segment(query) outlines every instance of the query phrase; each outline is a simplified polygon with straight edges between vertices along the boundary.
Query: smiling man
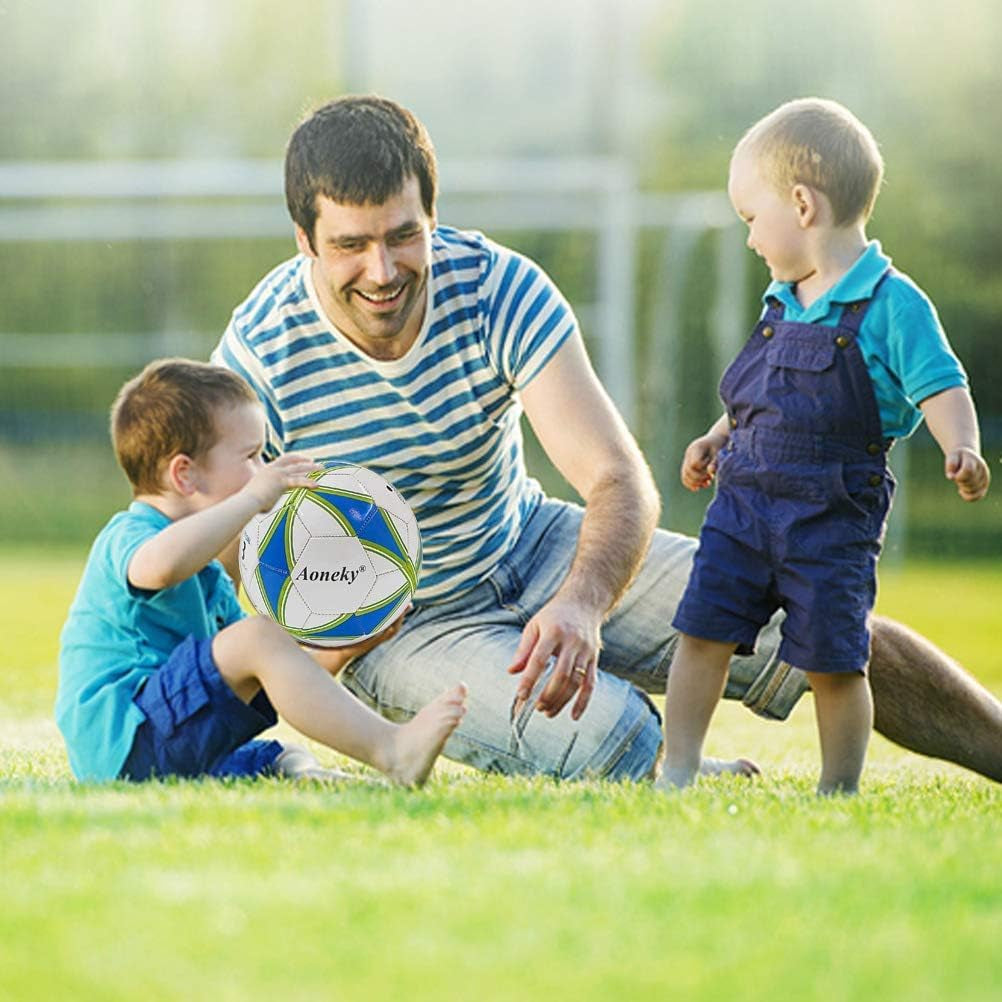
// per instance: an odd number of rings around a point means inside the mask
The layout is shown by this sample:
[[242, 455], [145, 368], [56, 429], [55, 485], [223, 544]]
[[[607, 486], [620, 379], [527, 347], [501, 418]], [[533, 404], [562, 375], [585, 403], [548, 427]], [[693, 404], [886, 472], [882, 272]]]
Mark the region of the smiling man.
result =
[[316, 200], [318, 210], [311, 232], [296, 224], [297, 247], [311, 262], [309, 279], [319, 302], [335, 327], [358, 348], [375, 359], [388, 360], [402, 357], [416, 340], [424, 313], [434, 217], [428, 217], [422, 205], [417, 178], [409, 178], [401, 191], [378, 206], [352, 206], [320, 194]]
[[[478, 233], [437, 225], [437, 168], [432, 144], [421, 122], [393, 101], [368, 96], [340, 98], [317, 110], [294, 131], [286, 155], [286, 195], [300, 253], [268, 274], [236, 310], [213, 359], [245, 375], [266, 407], [269, 454], [293, 451], [363, 465], [381, 474], [408, 499], [421, 529], [424, 557], [414, 610], [394, 638], [353, 661], [343, 673], [346, 687], [388, 717], [404, 720], [455, 679], [469, 684], [468, 712], [444, 753], [483, 770], [563, 777], [644, 778], [654, 774], [661, 744], [660, 717], [645, 692], [662, 691], [677, 636], [670, 623], [688, 576], [696, 541], [657, 528], [658, 498], [639, 449], [590, 367], [575, 316], [559, 290], [534, 262]], [[1002, 705], [937, 650], [896, 623], [876, 621], [871, 670], [877, 729], [899, 743], [1002, 779]], [[778, 618], [763, 633], [756, 653], [732, 659], [726, 693], [765, 717], [784, 718], [807, 687], [803, 674], [777, 660]], [[525, 470], [520, 423], [524, 412], [551, 461], [585, 502], [582, 506], [550, 499]], [[705, 762], [704, 771], [753, 771], [749, 762]]]

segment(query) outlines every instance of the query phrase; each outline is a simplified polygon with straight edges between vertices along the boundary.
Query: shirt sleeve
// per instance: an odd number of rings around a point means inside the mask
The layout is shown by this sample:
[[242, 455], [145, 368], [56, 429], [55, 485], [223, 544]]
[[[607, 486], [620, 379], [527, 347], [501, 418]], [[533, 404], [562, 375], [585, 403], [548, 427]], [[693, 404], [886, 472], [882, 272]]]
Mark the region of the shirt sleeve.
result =
[[239, 603], [236, 584], [230, 578], [228, 573], [220, 565], [219, 594], [220, 614], [223, 620], [223, 625], [227, 626], [240, 620], [246, 618], [247, 614]]
[[888, 365], [896, 375], [906, 397], [916, 407], [930, 396], [957, 386], [967, 387], [968, 383], [966, 372], [950, 345], [933, 304], [918, 288], [913, 287], [912, 294], [898, 304], [891, 315], [891, 327], [888, 339]]
[[235, 314], [209, 359], [213, 364], [228, 368], [244, 378], [251, 386], [261, 402], [266, 416], [264, 454], [266, 459], [272, 460], [283, 451], [284, 433], [280, 409], [271, 384], [257, 355], [251, 347], [239, 326]]
[[514, 390], [520, 390], [529, 384], [566, 340], [579, 329], [571, 307], [555, 284], [541, 268], [527, 257], [497, 245], [492, 245], [493, 252], [483, 303], [488, 349], [492, 364]]
[[133, 586], [128, 582], [128, 568], [132, 558], [141, 545], [158, 534], [159, 528], [145, 520], [134, 516], [131, 512], [123, 515], [114, 532], [108, 539], [107, 557], [112, 578], [121, 583], [122, 587], [133, 595], [144, 594]]

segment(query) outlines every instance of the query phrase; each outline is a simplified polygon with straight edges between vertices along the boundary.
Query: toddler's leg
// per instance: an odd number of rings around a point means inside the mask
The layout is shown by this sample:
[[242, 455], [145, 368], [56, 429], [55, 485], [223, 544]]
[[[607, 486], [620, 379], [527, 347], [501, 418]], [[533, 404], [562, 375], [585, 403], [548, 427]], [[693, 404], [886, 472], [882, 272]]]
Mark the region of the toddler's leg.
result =
[[669, 673], [666, 691], [665, 718], [665, 759], [658, 785], [662, 787], [683, 787], [692, 783], [701, 767], [703, 743], [715, 708], [722, 697], [730, 657], [736, 645], [697, 638], [682, 634]]
[[219, 672], [240, 699], [249, 702], [262, 687], [278, 713], [300, 732], [342, 753], [377, 768], [399, 785], [412, 786], [424, 784], [440, 751], [465, 712], [466, 687], [461, 684], [441, 694], [404, 725], [391, 723], [359, 702], [303, 651], [279, 625], [262, 618], [249, 618], [222, 630], [213, 640], [212, 653]]
[[825, 673], [807, 672], [814, 695], [822, 758], [822, 771], [817, 793], [821, 795], [857, 792], [867, 746], [873, 723], [873, 706], [869, 684], [862, 673]]

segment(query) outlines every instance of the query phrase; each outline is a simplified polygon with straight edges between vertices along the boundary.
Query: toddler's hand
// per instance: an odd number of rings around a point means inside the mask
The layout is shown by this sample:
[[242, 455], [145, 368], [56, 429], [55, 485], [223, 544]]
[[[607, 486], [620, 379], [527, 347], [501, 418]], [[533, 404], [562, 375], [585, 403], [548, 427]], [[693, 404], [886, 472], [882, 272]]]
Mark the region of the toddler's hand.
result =
[[976, 501], [984, 497], [988, 490], [990, 481], [990, 470], [983, 457], [972, 449], [960, 448], [947, 454], [945, 462], [945, 476], [955, 482], [960, 496], [964, 501]]
[[243, 489], [257, 502], [259, 512], [267, 512], [285, 491], [298, 487], [311, 487], [315, 485], [315, 481], [308, 479], [308, 474], [321, 469], [321, 465], [306, 457], [290, 453], [282, 455], [259, 469]]
[[712, 483], [716, 468], [716, 457], [723, 444], [713, 435], [704, 435], [692, 441], [685, 451], [680, 473], [682, 482], [687, 489], [694, 491], [707, 487]]

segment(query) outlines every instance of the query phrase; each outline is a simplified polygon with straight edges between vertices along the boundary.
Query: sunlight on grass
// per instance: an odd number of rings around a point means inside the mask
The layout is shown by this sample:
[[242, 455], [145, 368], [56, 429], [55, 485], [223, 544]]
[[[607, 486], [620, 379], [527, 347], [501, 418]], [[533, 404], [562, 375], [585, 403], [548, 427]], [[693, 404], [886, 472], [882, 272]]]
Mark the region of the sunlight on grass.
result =
[[[442, 762], [428, 788], [417, 793], [360, 785], [294, 784], [279, 780], [84, 786], [73, 783], [51, 714], [58, 631], [83, 561], [76, 552], [38, 562], [26, 553], [5, 555], [0, 598], [13, 615], [2, 663], [7, 684], [0, 699], [0, 842], [4, 847], [6, 906], [0, 914], [0, 998], [98, 1000], [143, 998], [428, 1000], [621, 999], [994, 1000], [1002, 974], [997, 934], [1002, 915], [1002, 869], [998, 861], [999, 787], [951, 765], [911, 755], [875, 735], [860, 798], [823, 801], [812, 795], [819, 760], [811, 699], [805, 697], [785, 724], [763, 721], [732, 702], [721, 705], [710, 733], [708, 754], [753, 756], [766, 773], [752, 784], [726, 776], [670, 798], [645, 785], [498, 778]], [[922, 565], [885, 577], [880, 604], [956, 651], [997, 693], [1002, 688], [993, 605], [1002, 577], [985, 568]], [[366, 770], [313, 745], [321, 759], [361, 774]], [[951, 596], [949, 613], [941, 614], [935, 598]], [[275, 736], [302, 741], [286, 725]]]

